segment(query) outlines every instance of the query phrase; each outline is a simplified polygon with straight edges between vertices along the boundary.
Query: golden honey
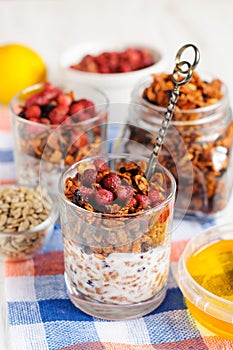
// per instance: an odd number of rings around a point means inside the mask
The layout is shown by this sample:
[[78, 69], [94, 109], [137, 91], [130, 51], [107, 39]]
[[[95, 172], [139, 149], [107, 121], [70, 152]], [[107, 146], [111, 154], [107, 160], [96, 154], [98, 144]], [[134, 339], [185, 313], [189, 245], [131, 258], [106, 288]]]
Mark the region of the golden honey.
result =
[[[230, 311], [230, 305], [233, 300], [233, 240], [221, 240], [205, 246], [193, 253], [186, 262], [186, 266], [188, 271], [195, 281], [206, 290], [226, 301], [226, 311]], [[187, 305], [193, 315], [200, 323], [213, 332], [225, 338], [233, 340], [233, 313], [231, 322], [225, 322], [217, 314], [215, 318], [214, 315], [208, 313], [208, 302], [206, 310], [202, 310], [186, 299]], [[211, 302], [213, 306], [218, 306], [219, 299], [214, 297]], [[229, 310], [227, 309], [229, 305]]]

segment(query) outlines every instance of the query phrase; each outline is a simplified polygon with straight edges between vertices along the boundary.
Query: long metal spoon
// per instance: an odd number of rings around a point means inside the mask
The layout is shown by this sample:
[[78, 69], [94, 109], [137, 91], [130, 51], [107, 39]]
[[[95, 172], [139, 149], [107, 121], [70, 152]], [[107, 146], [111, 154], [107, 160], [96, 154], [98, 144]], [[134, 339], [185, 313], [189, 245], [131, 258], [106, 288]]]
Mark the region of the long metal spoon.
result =
[[[164, 141], [165, 135], [169, 125], [169, 123], [174, 113], [174, 109], [179, 95], [180, 86], [181, 86], [187, 83], [191, 80], [194, 70], [198, 64], [200, 59], [200, 54], [198, 49], [195, 45], [191, 44], [186, 44], [180, 48], [176, 55], [175, 62], [175, 67], [172, 74], [174, 85], [174, 89], [171, 94], [166, 113], [165, 113], [160, 130], [159, 130], [153, 150], [150, 157], [147, 169], [145, 174], [148, 181], [155, 172], [158, 161], [158, 156]], [[192, 64], [189, 62], [181, 59], [183, 52], [190, 47], [194, 49], [194, 60]]]

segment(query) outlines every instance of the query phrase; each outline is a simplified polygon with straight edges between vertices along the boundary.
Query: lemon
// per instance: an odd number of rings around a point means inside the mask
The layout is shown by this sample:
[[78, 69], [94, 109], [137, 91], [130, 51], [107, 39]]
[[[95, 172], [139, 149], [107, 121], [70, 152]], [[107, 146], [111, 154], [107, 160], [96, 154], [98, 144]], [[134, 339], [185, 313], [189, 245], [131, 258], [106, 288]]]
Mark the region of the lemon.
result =
[[0, 103], [9, 104], [13, 96], [20, 91], [25, 88], [32, 85], [46, 80], [46, 66], [40, 55], [28, 47], [17, 43], [8, 44], [0, 46]]

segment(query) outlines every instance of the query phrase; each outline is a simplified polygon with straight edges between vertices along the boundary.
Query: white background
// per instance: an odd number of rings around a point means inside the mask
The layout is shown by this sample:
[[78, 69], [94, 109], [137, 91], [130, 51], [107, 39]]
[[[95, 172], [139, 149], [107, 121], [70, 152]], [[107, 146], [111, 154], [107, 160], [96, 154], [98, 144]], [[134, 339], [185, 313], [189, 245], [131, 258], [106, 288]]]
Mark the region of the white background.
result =
[[58, 73], [58, 63], [61, 53], [69, 47], [85, 41], [126, 39], [143, 42], [143, 40], [149, 41], [164, 52], [167, 60], [173, 64], [175, 54], [178, 48], [184, 44], [190, 42], [198, 46], [201, 52], [201, 60], [198, 69], [219, 77], [228, 85], [231, 97], [233, 97], [233, 43], [232, 39], [233, 31], [233, 0], [123, 0], [0, 0], [0, 44], [11, 42], [19, 42], [31, 47], [41, 54], [48, 66], [51, 78], [55, 78]]

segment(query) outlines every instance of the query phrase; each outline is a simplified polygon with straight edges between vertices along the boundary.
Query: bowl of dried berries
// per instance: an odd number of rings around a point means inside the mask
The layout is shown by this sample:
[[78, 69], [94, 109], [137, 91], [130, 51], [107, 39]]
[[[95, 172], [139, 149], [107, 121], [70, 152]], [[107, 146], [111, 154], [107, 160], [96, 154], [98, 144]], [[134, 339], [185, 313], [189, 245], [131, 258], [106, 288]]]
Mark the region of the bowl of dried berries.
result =
[[61, 70], [63, 77], [80, 82], [84, 82], [100, 88], [106, 92], [111, 102], [129, 102], [130, 98], [130, 93], [135, 83], [143, 76], [150, 73], [160, 71], [164, 65], [162, 52], [150, 44], [122, 42], [121, 43], [111, 42], [96, 42], [94, 43], [85, 43], [78, 45], [66, 50], [61, 56], [60, 63]]
[[81, 159], [90, 152], [99, 152], [101, 143], [106, 139], [106, 129], [105, 125], [107, 120], [108, 100], [105, 94], [99, 90], [88, 86], [80, 85], [76, 88], [70, 83], [62, 87], [58, 87], [50, 83], [44, 83], [35, 85], [27, 88], [14, 97], [10, 105], [14, 138], [14, 153], [16, 165], [16, 170], [19, 183], [37, 185], [42, 178], [47, 182], [43, 184], [51, 193], [56, 191], [56, 185], [61, 169], [72, 164]]
[[5, 259], [9, 261], [19, 261], [31, 258], [39, 251], [50, 237], [53, 230], [54, 224], [58, 216], [58, 211], [56, 206], [54, 206], [50, 197], [45, 190], [38, 187], [15, 185], [7, 185], [0, 187], [0, 256], [1, 259]]

